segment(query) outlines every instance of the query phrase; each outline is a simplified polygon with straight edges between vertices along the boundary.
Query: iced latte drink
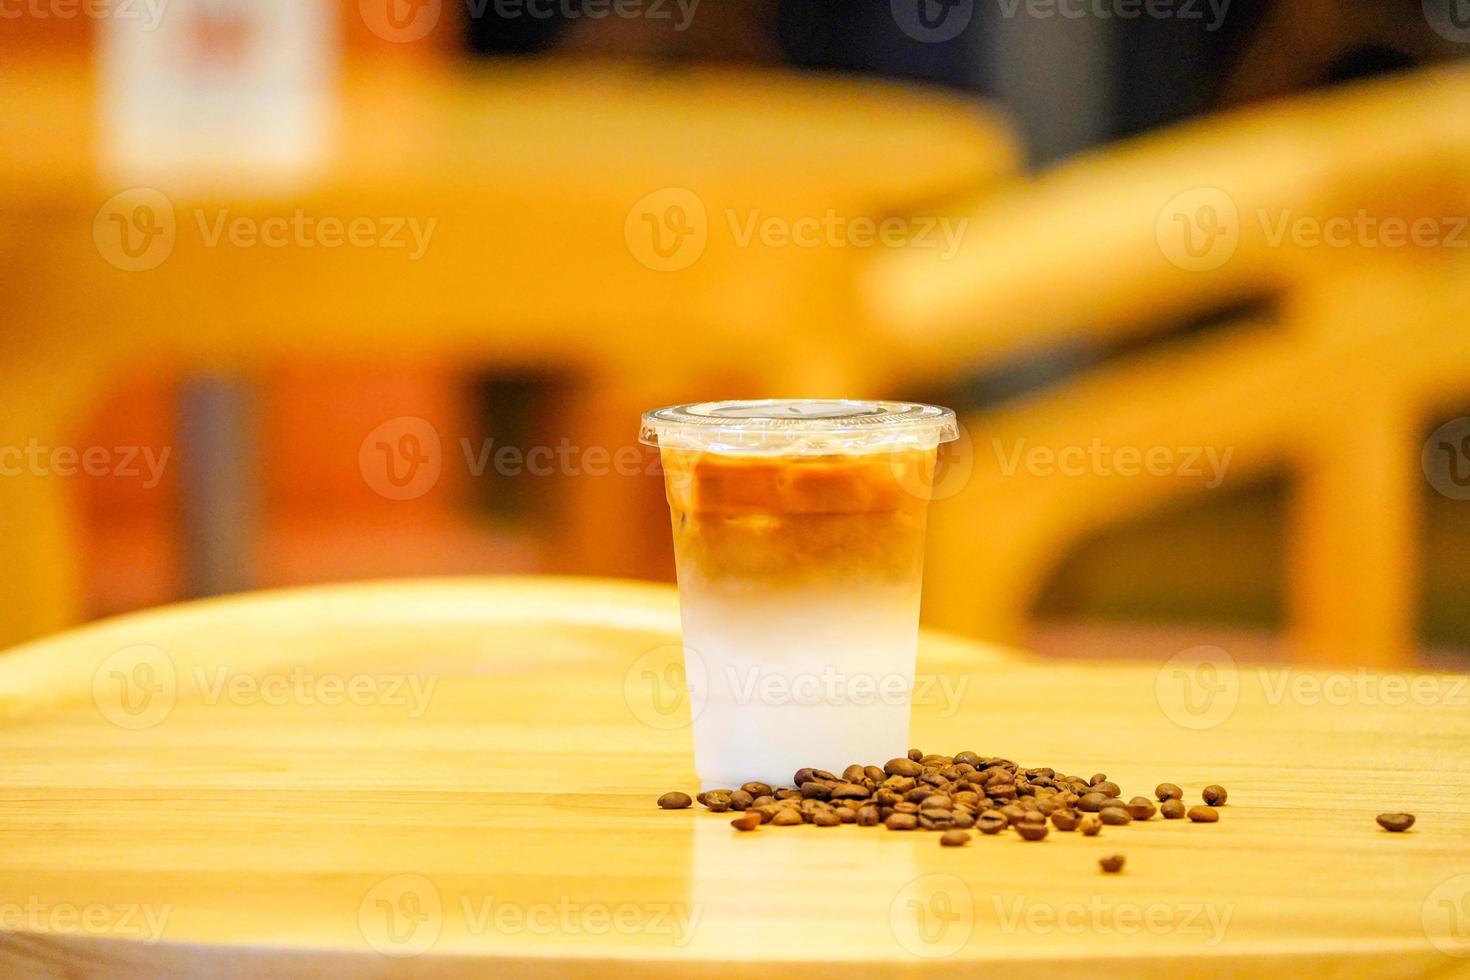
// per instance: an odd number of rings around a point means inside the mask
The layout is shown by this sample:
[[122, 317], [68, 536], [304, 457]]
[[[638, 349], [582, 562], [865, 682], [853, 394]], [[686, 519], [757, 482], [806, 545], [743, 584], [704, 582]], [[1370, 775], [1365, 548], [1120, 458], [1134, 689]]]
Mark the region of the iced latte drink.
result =
[[808, 765], [839, 772], [851, 763], [896, 757], [906, 753], [916, 649], [926, 513], [939, 444], [956, 437], [954, 414], [947, 409], [906, 403], [823, 400], [704, 403], [652, 411], [643, 420], [643, 440], [660, 448], [674, 535], [686, 662], [691, 691], [696, 768], [704, 788], [737, 786], [751, 780], [788, 783], [797, 768]]

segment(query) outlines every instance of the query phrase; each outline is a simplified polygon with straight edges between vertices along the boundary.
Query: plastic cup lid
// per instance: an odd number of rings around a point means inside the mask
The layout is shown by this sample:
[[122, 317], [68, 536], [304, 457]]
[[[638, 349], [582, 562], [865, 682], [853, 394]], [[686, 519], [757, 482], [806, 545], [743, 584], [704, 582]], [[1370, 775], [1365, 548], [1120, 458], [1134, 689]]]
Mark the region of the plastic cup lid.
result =
[[645, 445], [719, 451], [806, 453], [850, 452], [907, 445], [927, 447], [958, 438], [955, 413], [948, 408], [907, 402], [830, 399], [775, 399], [767, 400], [706, 402], [655, 409], [643, 415], [640, 439]]

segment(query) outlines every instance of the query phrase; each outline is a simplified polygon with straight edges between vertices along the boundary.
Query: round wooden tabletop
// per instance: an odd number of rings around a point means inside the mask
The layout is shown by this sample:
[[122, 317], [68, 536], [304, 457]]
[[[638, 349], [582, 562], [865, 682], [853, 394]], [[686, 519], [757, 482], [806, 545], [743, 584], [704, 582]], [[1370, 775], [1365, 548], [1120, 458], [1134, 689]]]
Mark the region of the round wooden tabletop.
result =
[[[1470, 972], [1470, 690], [1463, 675], [1322, 674], [1237, 663], [1227, 651], [1200, 647], [1163, 666], [1051, 664], [929, 633], [923, 640], [913, 740], [929, 752], [969, 750], [1084, 775], [1103, 770], [1131, 796], [1174, 781], [1193, 803], [1210, 782], [1230, 789], [1216, 825], [1154, 819], [1088, 836], [1057, 832], [1035, 844], [1008, 833], [942, 849], [936, 835], [842, 826], [731, 830], [728, 815], [656, 808], [661, 792], [695, 787], [677, 660], [677, 600], [671, 588], [589, 580], [512, 579], [387, 583], [241, 596], [127, 616], [19, 648], [4, 657], [0, 681], [0, 968], [8, 976], [808, 976], [856, 969], [868, 976], [1107, 969], [1132, 976], [1446, 975]], [[1419, 816], [1409, 833], [1383, 832], [1373, 816], [1403, 809]], [[1123, 873], [1103, 875], [1098, 858], [1126, 854]]]

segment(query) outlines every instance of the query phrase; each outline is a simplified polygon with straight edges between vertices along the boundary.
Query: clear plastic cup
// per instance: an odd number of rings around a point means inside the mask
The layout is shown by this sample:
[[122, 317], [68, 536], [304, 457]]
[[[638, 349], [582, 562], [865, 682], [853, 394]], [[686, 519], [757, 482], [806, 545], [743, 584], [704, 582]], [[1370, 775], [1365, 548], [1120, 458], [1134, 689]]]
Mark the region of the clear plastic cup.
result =
[[907, 752], [917, 641], [925, 525], [939, 445], [958, 437], [954, 412], [934, 406], [880, 401], [773, 400], [713, 402], [658, 409], [644, 415], [641, 440], [660, 449], [673, 528], [697, 772], [704, 788], [736, 787], [749, 780], [787, 784], [804, 765], [839, 772], [851, 763], [878, 764]]

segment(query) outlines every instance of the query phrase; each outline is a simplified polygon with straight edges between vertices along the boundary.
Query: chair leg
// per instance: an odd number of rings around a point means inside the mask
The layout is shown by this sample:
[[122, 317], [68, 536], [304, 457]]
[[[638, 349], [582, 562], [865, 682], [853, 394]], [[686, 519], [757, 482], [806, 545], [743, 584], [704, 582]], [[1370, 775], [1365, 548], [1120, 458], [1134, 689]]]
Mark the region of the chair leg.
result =
[[1294, 639], [1301, 662], [1322, 664], [1349, 663], [1383, 668], [1402, 667], [1412, 664], [1419, 532], [1417, 435], [1412, 416], [1385, 397], [1344, 410], [1335, 421], [1334, 436], [1310, 447], [1294, 509], [1290, 572]]

